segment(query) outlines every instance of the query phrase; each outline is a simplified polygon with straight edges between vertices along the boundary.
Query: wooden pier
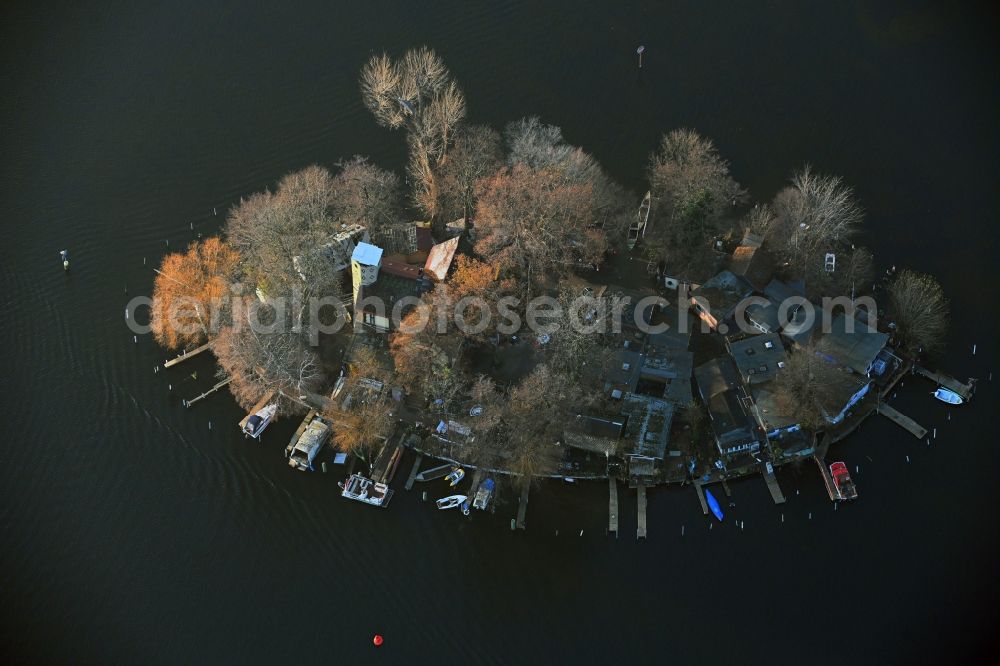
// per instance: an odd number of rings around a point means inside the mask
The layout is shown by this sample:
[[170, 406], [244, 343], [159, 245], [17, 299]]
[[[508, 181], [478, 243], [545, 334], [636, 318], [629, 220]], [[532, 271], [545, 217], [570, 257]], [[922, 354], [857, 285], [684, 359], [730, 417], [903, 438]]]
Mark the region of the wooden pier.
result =
[[238, 424], [241, 431], [243, 430], [250, 417], [269, 404], [275, 398], [276, 391], [273, 390], [268, 393], [252, 407], [248, 413]]
[[207, 343], [189, 351], [182, 351], [182, 353], [173, 359], [165, 361], [163, 367], [165, 368], [169, 368], [197, 355], [209, 349], [211, 344]]
[[525, 478], [520, 498], [518, 512], [516, 522], [516, 527], [522, 530], [526, 529], [526, 513], [529, 499], [530, 487], [530, 480]]
[[878, 405], [876, 412], [885, 416], [908, 431], [918, 439], [922, 439], [928, 430], [910, 418], [904, 415], [888, 404], [882, 403]]
[[388, 485], [393, 479], [404, 449], [401, 440], [394, 444], [386, 441], [373, 463], [371, 469], [371, 477], [374, 481], [387, 484]]
[[775, 504], [783, 504], [786, 500], [782, 492], [773, 472], [768, 472], [766, 467], [762, 467], [762, 475], [767, 485], [769, 491]]
[[703, 487], [704, 483], [700, 480], [695, 480], [694, 484], [701, 507], [704, 515], [708, 515], [709, 509]]
[[230, 377], [215, 384], [211, 389], [192, 399], [184, 402], [185, 406], [189, 408], [189, 407], [229, 384], [233, 379]]
[[639, 484], [637, 487], [638, 525], [637, 530], [637, 539], [645, 539], [647, 536], [647, 526], [646, 522], [647, 508], [647, 502], [646, 489], [645, 485]]
[[482, 480], [484, 472], [481, 468], [477, 468], [472, 478], [471, 483], [469, 490], [466, 494], [470, 499], [474, 498], [477, 491]]
[[423, 460], [423, 454], [417, 454], [416, 458], [412, 467], [411, 472], [405, 484], [405, 490], [411, 490]]
[[913, 365], [913, 372], [931, 380], [939, 385], [956, 393], [962, 397], [967, 402], [971, 399], [974, 389], [973, 381], [963, 384], [956, 379], [938, 372], [929, 370], [918, 365]]
[[813, 458], [818, 465], [831, 501], [837, 501], [842, 499], [839, 491], [837, 488], [831, 473], [824, 457], [814, 454]]
[[617, 480], [612, 475], [609, 479], [609, 522], [608, 533], [613, 532], [617, 538], [619, 529], [618, 516], [618, 503]]

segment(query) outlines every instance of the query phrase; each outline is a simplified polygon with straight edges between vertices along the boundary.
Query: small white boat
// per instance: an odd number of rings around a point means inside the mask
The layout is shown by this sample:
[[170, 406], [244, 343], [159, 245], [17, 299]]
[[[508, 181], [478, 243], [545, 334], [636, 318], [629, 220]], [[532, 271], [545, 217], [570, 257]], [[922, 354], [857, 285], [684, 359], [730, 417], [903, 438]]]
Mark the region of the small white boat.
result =
[[964, 403], [964, 400], [962, 396], [955, 392], [943, 387], [939, 387], [931, 394], [937, 399], [948, 404], [956, 405], [960, 405]]
[[449, 483], [450, 487], [454, 487], [464, 478], [465, 474], [464, 470], [459, 467], [455, 467], [445, 478]]
[[249, 417], [243, 427], [243, 433], [247, 436], [259, 439], [261, 435], [276, 414], [277, 408], [277, 404], [271, 404], [264, 407]]
[[627, 243], [630, 250], [634, 248], [640, 238], [645, 236], [647, 226], [651, 207], [651, 192], [647, 191], [643, 199], [637, 214], [636, 220], [629, 225], [627, 236]]
[[458, 507], [469, 498], [464, 495], [453, 495], [436, 500], [437, 508], [441, 510], [452, 509]]

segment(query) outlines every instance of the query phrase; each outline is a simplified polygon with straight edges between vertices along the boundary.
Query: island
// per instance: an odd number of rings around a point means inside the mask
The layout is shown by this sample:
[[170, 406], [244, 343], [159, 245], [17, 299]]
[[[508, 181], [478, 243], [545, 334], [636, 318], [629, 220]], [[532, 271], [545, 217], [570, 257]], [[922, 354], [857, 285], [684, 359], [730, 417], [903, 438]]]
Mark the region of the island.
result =
[[707, 486], [750, 475], [762, 475], [776, 503], [785, 502], [774, 471], [784, 464], [816, 463], [834, 502], [859, 496], [845, 461], [827, 461], [830, 447], [873, 414], [883, 414], [919, 438], [927, 431], [888, 404], [897, 383], [908, 373], [923, 376], [936, 386], [935, 397], [956, 406], [971, 399], [974, 386], [928, 368], [946, 341], [949, 303], [933, 277], [893, 266], [876, 270], [873, 254], [859, 244], [865, 215], [852, 189], [841, 179], [802, 165], [770, 202], [752, 202], [711, 140], [688, 128], [667, 131], [649, 156], [641, 192], [632, 192], [613, 180], [592, 155], [566, 141], [560, 128], [528, 116], [502, 129], [467, 123], [465, 96], [440, 57], [425, 47], [395, 57], [376, 55], [360, 71], [360, 93], [376, 123], [403, 136], [409, 154], [404, 178], [356, 155], [327, 168], [313, 165], [283, 177], [272, 190], [250, 194], [229, 210], [220, 236], [195, 240], [185, 251], [166, 255], [155, 277], [150, 326], [158, 342], [185, 358], [209, 349], [219, 363], [216, 390], [226, 387], [247, 413], [239, 428], [257, 439], [275, 418], [302, 419], [285, 452], [292, 469], [307, 471], [350, 460], [342, 495], [384, 509], [394, 493], [389, 486], [407, 446], [418, 454], [406, 485], [446, 477], [457, 493], [437, 500], [438, 508], [489, 510], [499, 493], [517, 497], [522, 528], [531, 485], [544, 479], [609, 480], [609, 531], [616, 531], [618, 483], [639, 494], [640, 536], [645, 536], [645, 489], [664, 484], [693, 485], [705, 514], [725, 515]]

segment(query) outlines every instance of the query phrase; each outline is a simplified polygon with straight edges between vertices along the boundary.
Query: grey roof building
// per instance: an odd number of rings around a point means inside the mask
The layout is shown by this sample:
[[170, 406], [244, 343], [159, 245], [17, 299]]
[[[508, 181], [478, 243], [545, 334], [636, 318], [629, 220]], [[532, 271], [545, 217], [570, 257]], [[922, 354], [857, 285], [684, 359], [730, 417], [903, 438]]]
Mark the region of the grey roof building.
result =
[[750, 397], [746, 395], [734, 361], [728, 357], [720, 357], [712, 360], [696, 368], [694, 373], [702, 399], [708, 410], [718, 449], [723, 456], [733, 456], [744, 452], [757, 450], [760, 446], [760, 437], [757, 431], [757, 424], [749, 410]]
[[854, 318], [849, 318], [843, 314], [839, 314], [832, 320], [830, 331], [824, 334], [820, 340], [817, 349], [837, 362], [862, 375], [868, 375], [873, 363], [888, 341], [888, 334], [879, 332]]
[[762, 383], [773, 379], [779, 370], [787, 361], [787, 356], [779, 335], [775, 332], [762, 335], [755, 335], [739, 341], [729, 343], [729, 350], [736, 364], [741, 376], [750, 384]]

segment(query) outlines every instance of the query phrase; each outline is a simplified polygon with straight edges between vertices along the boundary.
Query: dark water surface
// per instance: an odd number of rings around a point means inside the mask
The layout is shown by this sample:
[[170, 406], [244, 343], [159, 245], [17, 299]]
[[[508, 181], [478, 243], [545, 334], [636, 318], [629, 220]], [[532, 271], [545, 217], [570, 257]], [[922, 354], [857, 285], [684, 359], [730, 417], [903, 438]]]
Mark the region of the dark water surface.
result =
[[[154, 263], [197, 233], [216, 231], [226, 206], [291, 170], [360, 153], [398, 169], [404, 157], [404, 138], [376, 127], [358, 98], [356, 72], [372, 51], [430, 44], [444, 56], [466, 92], [472, 121], [499, 125], [536, 113], [597, 156], [613, 175], [639, 192], [645, 159], [663, 130], [691, 125], [714, 139], [752, 195], [767, 200], [804, 161], [847, 178], [867, 207], [869, 240], [880, 261], [935, 273], [953, 299], [954, 325], [943, 366], [960, 376], [987, 376], [996, 358], [997, 147], [994, 17], [987, 12], [845, 3], [742, 3], [738, 6], [637, 2], [601, 9], [582, 3], [307, 3], [109, 3], [3, 9], [0, 169], [3, 443], [0, 464], [0, 654], [37, 662], [112, 663], [322, 662], [497, 663], [557, 662], [756, 663], [914, 663], [945, 654], [950, 662], [972, 658], [989, 640], [984, 607], [996, 597], [994, 386], [984, 382], [974, 403], [947, 416], [924, 381], [907, 380], [895, 404], [939, 434], [929, 447], [885, 420], [873, 420], [836, 450], [858, 473], [861, 500], [833, 511], [813, 465], [779, 473], [789, 503], [776, 508], [759, 478], [734, 484], [736, 519], [709, 530], [691, 488], [651, 491], [648, 541], [635, 542], [635, 495], [625, 494], [621, 539], [606, 539], [606, 484], [549, 485], [532, 495], [527, 532], [509, 532], [510, 504], [490, 516], [441, 515], [402, 490], [386, 513], [339, 499], [334, 477], [291, 472], [280, 452], [295, 423], [279, 422], [260, 445], [245, 442], [234, 426], [242, 414], [225, 394], [186, 410], [179, 403], [212, 383], [209, 357], [154, 375], [165, 354], [148, 338], [134, 344], [122, 316], [128, 296], [149, 292]], [[63, 275], [56, 253], [70, 248], [74, 270]], [[645, 67], [639, 77], [633, 49], [647, 46]], [[369, 642], [376, 630], [387, 637], [377, 653]]]

